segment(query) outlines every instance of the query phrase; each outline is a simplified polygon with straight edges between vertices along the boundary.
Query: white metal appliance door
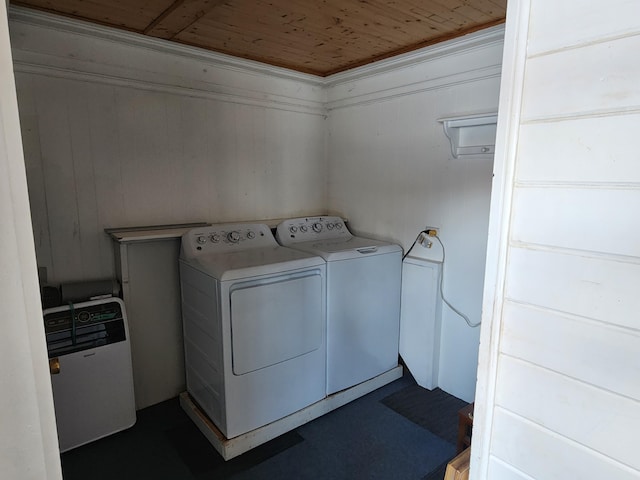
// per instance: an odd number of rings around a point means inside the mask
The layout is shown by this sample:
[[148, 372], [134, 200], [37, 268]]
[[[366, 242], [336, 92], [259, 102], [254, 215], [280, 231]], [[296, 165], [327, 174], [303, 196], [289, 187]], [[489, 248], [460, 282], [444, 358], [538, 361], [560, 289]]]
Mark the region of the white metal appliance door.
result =
[[327, 263], [327, 393], [331, 394], [370, 379], [397, 366], [398, 361], [401, 278], [401, 252], [368, 256]]
[[234, 285], [230, 291], [230, 300], [233, 374], [242, 375], [295, 358], [320, 348], [323, 343], [323, 310], [321, 302], [322, 276], [307, 272], [271, 277], [267, 280], [239, 283]]

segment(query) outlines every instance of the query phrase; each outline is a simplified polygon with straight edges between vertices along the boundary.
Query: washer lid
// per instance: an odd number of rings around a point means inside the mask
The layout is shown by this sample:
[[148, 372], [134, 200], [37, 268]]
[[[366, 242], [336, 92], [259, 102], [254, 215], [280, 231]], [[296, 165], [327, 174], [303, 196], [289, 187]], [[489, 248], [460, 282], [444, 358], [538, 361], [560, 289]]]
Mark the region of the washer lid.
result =
[[331, 239], [320, 241], [300, 242], [291, 247], [320, 256], [327, 261], [332, 261], [348, 259], [397, 252], [402, 252], [401, 246], [382, 241], [360, 237], [351, 236], [347, 239]]
[[224, 253], [214, 253], [190, 259], [181, 258], [180, 261], [220, 280], [227, 280], [260, 276], [309, 267], [324, 265], [324, 260], [317, 255], [280, 246], [256, 248]]

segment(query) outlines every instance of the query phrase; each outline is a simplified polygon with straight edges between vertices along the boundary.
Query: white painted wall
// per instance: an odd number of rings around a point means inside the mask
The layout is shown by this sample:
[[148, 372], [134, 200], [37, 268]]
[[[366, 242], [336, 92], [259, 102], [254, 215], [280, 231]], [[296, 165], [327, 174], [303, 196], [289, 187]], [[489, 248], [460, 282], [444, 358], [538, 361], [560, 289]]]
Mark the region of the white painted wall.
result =
[[640, 284], [640, 170], [636, 140], [640, 120], [640, 64], [635, 59], [640, 48], [639, 3], [621, 0], [604, 4], [569, 1], [541, 0], [509, 3], [503, 83], [496, 162], [496, 176], [490, 230], [479, 377], [472, 451], [471, 478], [493, 480], [578, 478], [585, 479], [640, 479], [640, 463], [636, 443], [640, 422], [640, 300], [637, 289]]
[[[444, 292], [449, 301], [476, 322], [480, 320], [492, 173], [492, 158], [486, 157], [452, 159], [449, 142], [438, 119], [456, 115], [497, 111], [502, 50], [502, 29], [496, 28], [471, 37], [459, 39], [422, 52], [418, 52], [331, 77], [327, 92], [329, 115], [328, 149], [329, 209], [348, 217], [355, 232], [396, 241], [408, 249], [419, 231], [428, 225], [440, 227], [440, 236], [446, 248]], [[443, 305], [440, 355], [439, 386], [446, 391], [468, 401], [473, 401], [476, 378], [479, 330], [469, 328], [463, 319]], [[436, 242], [431, 251], [417, 247], [411, 255], [442, 259], [442, 251]]]
[[113, 247], [103, 228], [205, 221], [212, 222], [267, 219], [318, 213], [326, 204], [323, 92], [317, 78], [215, 55], [96, 27], [14, 8], [12, 16], [11, 32], [38, 264], [47, 268], [51, 283], [113, 277]]
[[3, 308], [0, 347], [2, 354], [0, 409], [0, 478], [18, 480], [62, 479], [50, 380], [39, 297], [32, 231], [14, 82], [5, 3], [0, 8], [0, 226], [0, 300]]

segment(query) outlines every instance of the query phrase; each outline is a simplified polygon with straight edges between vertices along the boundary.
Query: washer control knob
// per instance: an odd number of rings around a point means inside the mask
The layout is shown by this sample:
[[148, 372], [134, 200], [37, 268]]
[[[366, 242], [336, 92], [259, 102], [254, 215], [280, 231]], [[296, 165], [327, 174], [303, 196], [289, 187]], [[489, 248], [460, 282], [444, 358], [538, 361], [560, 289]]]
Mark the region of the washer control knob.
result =
[[343, 228], [343, 224], [338, 222], [338, 223], [335, 224], [335, 227], [337, 230], [341, 230]]
[[207, 239], [205, 236], [198, 236], [197, 238], [197, 242], [198, 244], [202, 244], [206, 243]]
[[[289, 229], [290, 233], [292, 233], [292, 234], [297, 232], [298, 230], [298, 228], [294, 225], [290, 226]], [[302, 231], [302, 228], [301, 229]]]
[[84, 323], [90, 320], [91, 316], [89, 312], [85, 311], [81, 311], [77, 316], [77, 320], [80, 322]]
[[314, 232], [318, 233], [322, 231], [323, 227], [323, 226], [321, 223], [317, 222], [313, 224], [312, 228]]
[[305, 225], [301, 225], [299, 228], [300, 232], [305, 233], [306, 233], [308, 229], [307, 228]]
[[255, 237], [255, 233], [252, 231], [248, 231], [246, 235], [247, 239], [254, 239]]
[[333, 230], [334, 228], [334, 224], [332, 223], [328, 223], [326, 226], [328, 230]]
[[238, 231], [232, 231], [227, 234], [227, 238], [229, 242], [234, 243], [238, 243], [240, 239], [240, 235]]
[[211, 234], [209, 238], [211, 242], [216, 243], [218, 243], [220, 241], [220, 237], [219, 234]]

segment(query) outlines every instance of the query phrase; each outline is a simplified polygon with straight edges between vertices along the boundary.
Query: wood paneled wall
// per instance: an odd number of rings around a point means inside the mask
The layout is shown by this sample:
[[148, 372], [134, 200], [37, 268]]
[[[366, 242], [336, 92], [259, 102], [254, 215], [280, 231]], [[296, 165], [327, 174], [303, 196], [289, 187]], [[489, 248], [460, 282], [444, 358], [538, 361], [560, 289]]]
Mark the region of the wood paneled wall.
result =
[[[497, 201], [492, 241], [502, 235], [503, 258], [490, 251], [488, 262], [502, 262], [497, 274], [489, 277], [485, 321], [493, 325], [483, 332], [485, 351], [481, 354], [479, 389], [472, 464], [474, 478], [522, 480], [534, 478], [639, 479], [640, 464], [635, 441], [640, 425], [640, 315], [640, 225], [636, 220], [640, 205], [640, 171], [636, 143], [640, 97], [637, 87], [640, 71], [639, 62], [631, 61], [640, 47], [638, 19], [640, 5], [626, 0], [604, 4], [542, 0], [514, 5], [506, 39], [514, 47], [508, 64], [516, 73], [504, 83], [506, 108], [501, 117], [506, 134], [499, 181], [505, 183], [503, 211]], [[572, 29], [556, 28], [571, 22]]]
[[[188, 61], [169, 53], [150, 55], [136, 46], [84, 38], [71, 32], [53, 31], [17, 23], [15, 33], [16, 76], [37, 254], [39, 266], [47, 267], [50, 282], [78, 281], [113, 276], [113, 247], [103, 230], [107, 227], [165, 224], [199, 221], [216, 222], [280, 218], [320, 212], [325, 206], [324, 119], [320, 108], [310, 107], [315, 101], [310, 84], [201, 64], [192, 59], [190, 69], [178, 70], [182, 77], [166, 73], [167, 65]], [[39, 52], [40, 67], [36, 69], [21, 60], [36, 52], [40, 41], [46, 54]], [[216, 80], [194, 84], [193, 71], [204, 69]], [[88, 58], [99, 64], [103, 71], [87, 76]], [[71, 53], [75, 63], [62, 65], [59, 58]], [[142, 75], [155, 76], [154, 80], [139, 82]], [[282, 94], [294, 91], [285, 101]]]
[[[492, 157], [452, 159], [448, 140], [438, 119], [459, 114], [497, 111], [502, 43], [501, 36], [497, 35], [481, 47], [463, 50], [380, 72], [355, 81], [346, 75], [339, 78], [327, 91], [329, 110], [329, 208], [346, 213], [351, 222], [351, 227], [361, 234], [386, 238], [409, 247], [419, 232], [428, 225], [439, 227], [441, 238], [446, 248], [444, 291], [448, 299], [475, 322], [480, 321], [490, 193], [492, 177]], [[443, 306], [440, 358], [439, 387], [467, 401], [473, 401], [475, 388], [479, 329], [473, 329], [447, 307]], [[444, 253], [437, 243], [430, 250], [417, 246], [411, 254], [440, 261]]]

